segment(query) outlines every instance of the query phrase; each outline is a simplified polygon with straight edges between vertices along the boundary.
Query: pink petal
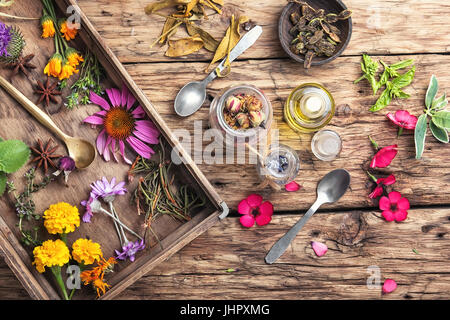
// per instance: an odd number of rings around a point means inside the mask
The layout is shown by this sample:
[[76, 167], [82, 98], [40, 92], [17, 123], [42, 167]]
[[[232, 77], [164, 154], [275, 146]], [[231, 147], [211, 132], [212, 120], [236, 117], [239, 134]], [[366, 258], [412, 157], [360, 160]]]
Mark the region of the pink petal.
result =
[[417, 124], [418, 120], [418, 118], [416, 116], [412, 115], [411, 114], [407, 123], [405, 123], [405, 127], [403, 127], [410, 130], [414, 130]]
[[294, 192], [299, 190], [302, 187], [299, 184], [294, 181], [291, 182], [285, 185], [285, 187], [286, 191], [290, 192]]
[[[121, 104], [122, 106], [126, 106], [127, 105], [128, 95], [130, 94], [126, 85], [124, 84], [122, 85], [121, 98]], [[128, 108], [127, 109], [128, 111]]]
[[91, 219], [93, 215], [88, 212], [85, 212], [85, 213], [82, 218], [82, 221], [86, 223], [91, 223]]
[[400, 193], [396, 191], [391, 191], [393, 192], [390, 192], [388, 196], [391, 203], [392, 204], [397, 204], [400, 199], [401, 199], [401, 195]]
[[394, 124], [399, 125], [400, 125], [396, 118], [393, 114], [389, 113], [386, 114], [386, 115], [388, 119], [392, 121]]
[[154, 124], [154, 123], [148, 120], [138, 120], [140, 121], [136, 121], [135, 126], [136, 124], [136, 128], [148, 130], [153, 132], [154, 135], [159, 136], [159, 131]]
[[126, 139], [126, 140], [135, 151], [140, 155], [146, 159], [149, 159], [154, 152], [151, 148], [144, 143], [138, 139], [132, 136], [131, 136]]
[[141, 107], [143, 106], [139, 106], [136, 108], [131, 112], [135, 118], [143, 118], [145, 115], [146, 114], [143, 108]]
[[88, 123], [95, 125], [99, 125], [103, 124], [104, 120], [103, 118], [93, 115], [91, 115], [83, 120], [83, 122]]
[[103, 129], [98, 136], [96, 141], [97, 149], [100, 155], [102, 155], [105, 148], [106, 141], [107, 137], [105, 129]]
[[386, 186], [388, 186], [394, 184], [396, 181], [396, 179], [394, 175], [391, 175], [385, 178], [380, 178], [377, 180], [377, 184], [382, 184]]
[[273, 215], [274, 209], [274, 208], [271, 202], [267, 201], [263, 203], [259, 206], [259, 216], [269, 216], [269, 217]]
[[247, 197], [247, 199], [248, 203], [251, 208], [256, 208], [260, 206], [263, 200], [262, 196], [261, 196], [257, 194], [252, 194]]
[[395, 114], [395, 116], [396, 120], [400, 123], [406, 123], [408, 122], [410, 117], [410, 113], [408, 111], [404, 110], [397, 110]]
[[393, 145], [384, 148], [377, 152], [377, 153], [373, 158], [370, 165], [371, 168], [384, 168], [390, 165], [392, 161], [396, 156], [398, 152], [398, 150], [396, 150], [397, 146], [398, 145]]
[[390, 210], [391, 206], [391, 203], [388, 197], [384, 196], [379, 200], [379, 209], [382, 210]]
[[386, 279], [383, 285], [382, 290], [383, 293], [390, 293], [392, 292], [397, 288], [397, 284], [394, 280], [390, 279]]
[[116, 96], [113, 90], [114, 89], [107, 89], [105, 90], [107, 94], [112, 106], [115, 107], [121, 106], [120, 105], [120, 100], [118, 101], [116, 100]]
[[379, 187], [378, 185], [370, 195], [369, 193], [369, 198], [374, 199], [378, 198], [379, 197], [383, 194], [383, 187], [379, 185]]
[[109, 104], [106, 100], [99, 96], [95, 93], [91, 91], [90, 94], [90, 98], [91, 102], [95, 104], [100, 106], [101, 107], [105, 110], [109, 110], [110, 109], [110, 105]]
[[409, 210], [410, 208], [410, 204], [408, 199], [406, 198], [403, 198], [399, 199], [397, 203], [397, 207], [402, 210]]
[[159, 139], [153, 135], [151, 131], [149, 131], [141, 129], [136, 128], [133, 133], [136, 137], [145, 142], [152, 144], [157, 144], [159, 143]]
[[328, 248], [325, 244], [320, 242], [312, 241], [311, 244], [312, 248], [317, 256], [320, 257], [326, 254]]
[[110, 161], [110, 157], [109, 144], [110, 146], [111, 142], [113, 139], [112, 137], [108, 136], [108, 138], [107, 138], [103, 152], [103, 157], [107, 162]]
[[131, 165], [132, 163], [132, 161], [128, 159], [125, 155], [125, 145], [123, 141], [121, 140], [119, 140], [119, 149], [122, 156], [125, 162]]
[[106, 116], [107, 112], [106, 110], [102, 110], [96, 113], [93, 114], [96, 116], [102, 116], [102, 117]]
[[132, 108], [136, 101], [135, 97], [133, 95], [129, 94], [128, 96], [127, 103], [127, 109], [128, 111], [131, 107]]
[[253, 209], [249, 206], [247, 199], [243, 199], [238, 205], [238, 213], [243, 214], [241, 215], [246, 215], [251, 214]]
[[251, 215], [242, 215], [240, 219], [240, 221], [241, 225], [247, 228], [248, 228], [252, 227], [255, 223], [255, 218]]
[[111, 146], [112, 154], [116, 162], [119, 162], [116, 154], [116, 139], [113, 139], [111, 143]]
[[267, 215], [259, 214], [255, 219], [258, 226], [263, 226], [269, 224], [272, 218], [272, 215]]
[[386, 221], [393, 221], [395, 220], [395, 216], [393, 212], [390, 210], [386, 210], [382, 212], [382, 216], [384, 217]]
[[395, 221], [400, 222], [406, 220], [408, 213], [406, 210], [398, 209], [394, 214]]

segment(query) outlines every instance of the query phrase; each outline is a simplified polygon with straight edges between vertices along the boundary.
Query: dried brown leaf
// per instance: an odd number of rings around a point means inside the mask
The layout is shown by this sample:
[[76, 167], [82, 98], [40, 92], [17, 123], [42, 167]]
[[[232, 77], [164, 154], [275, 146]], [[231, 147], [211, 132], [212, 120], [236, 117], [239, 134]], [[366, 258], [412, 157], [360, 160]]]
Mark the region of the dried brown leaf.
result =
[[191, 36], [199, 35], [203, 41], [205, 49], [209, 51], [214, 52], [216, 51], [219, 45], [219, 42], [210, 34], [209, 33], [193, 23], [186, 23], [186, 29], [188, 33]]
[[199, 50], [203, 47], [203, 40], [199, 36], [195, 36], [191, 37], [177, 40], [168, 40], [169, 47], [166, 52], [165, 55], [169, 57], [175, 57], [184, 56], [195, 52]]

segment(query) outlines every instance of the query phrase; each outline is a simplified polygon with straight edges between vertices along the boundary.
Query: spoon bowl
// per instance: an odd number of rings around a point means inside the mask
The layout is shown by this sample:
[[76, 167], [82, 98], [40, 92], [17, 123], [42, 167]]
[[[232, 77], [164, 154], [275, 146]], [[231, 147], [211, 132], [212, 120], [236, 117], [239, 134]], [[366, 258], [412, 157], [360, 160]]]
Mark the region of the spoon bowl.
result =
[[94, 160], [96, 156], [96, 150], [94, 146], [89, 142], [83, 139], [70, 137], [67, 136], [64, 140], [71, 158], [74, 159], [76, 168], [83, 169], [89, 167]]
[[268, 253], [265, 258], [266, 263], [271, 264], [275, 262], [285, 251], [301, 229], [322, 204], [337, 202], [346, 192], [350, 185], [350, 174], [345, 169], [337, 169], [325, 175], [319, 183], [317, 189], [317, 200], [300, 220], [282, 237], [275, 243]]
[[203, 104], [206, 98], [206, 85], [203, 81], [201, 82], [191, 82], [185, 85], [180, 91], [177, 95], [175, 101], [175, 110], [178, 115], [185, 117], [190, 115], [198, 110]]

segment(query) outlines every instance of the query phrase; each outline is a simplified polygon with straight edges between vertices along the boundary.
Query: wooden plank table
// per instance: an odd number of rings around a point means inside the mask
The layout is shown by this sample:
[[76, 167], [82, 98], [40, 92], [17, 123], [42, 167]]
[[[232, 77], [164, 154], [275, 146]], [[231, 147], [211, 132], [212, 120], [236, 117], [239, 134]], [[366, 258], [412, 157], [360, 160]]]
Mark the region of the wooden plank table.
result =
[[[297, 181], [305, 187], [297, 193], [262, 191], [262, 195], [274, 204], [276, 212], [270, 225], [245, 230], [241, 227], [236, 213], [210, 230], [145, 276], [120, 295], [121, 299], [308, 299], [351, 298], [380, 299], [450, 299], [450, 276], [448, 269], [450, 262], [450, 204], [449, 195], [450, 169], [447, 160], [450, 155], [450, 148], [429, 137], [422, 160], [416, 161], [412, 132], [407, 132], [397, 140], [395, 128], [387, 121], [385, 115], [402, 107], [419, 116], [430, 76], [435, 73], [443, 90], [450, 88], [450, 75], [446, 69], [450, 64], [450, 21], [444, 18], [450, 14], [450, 4], [434, 0], [371, 1], [367, 0], [345, 0], [346, 5], [353, 11], [353, 38], [343, 56], [328, 64], [305, 71], [301, 66], [287, 58], [278, 42], [277, 31], [278, 17], [286, 1], [267, 0], [247, 1], [226, 0], [223, 16], [213, 15], [205, 25], [217, 38], [221, 38], [232, 14], [244, 14], [263, 27], [264, 33], [258, 42], [233, 64], [231, 76], [211, 84], [207, 93], [213, 95], [230, 84], [250, 83], [264, 90], [272, 102], [281, 142], [289, 145], [298, 151], [302, 162], [301, 172]], [[145, 15], [143, 11], [148, 0], [78, 0], [80, 6], [172, 129], [182, 128], [194, 132], [193, 120], [202, 120], [203, 128], [207, 128], [208, 104], [188, 120], [174, 116], [173, 101], [178, 89], [188, 81], [202, 79], [211, 54], [204, 51], [183, 58], [171, 59], [164, 57], [164, 48], [148, 46], [159, 36], [164, 18]], [[282, 120], [282, 108], [289, 92], [297, 85], [312, 81], [322, 83], [332, 92], [337, 103], [337, 113], [329, 127], [342, 135], [344, 147], [338, 160], [329, 163], [316, 160], [310, 150], [311, 135], [295, 134]], [[360, 76], [359, 60], [363, 51], [391, 63], [413, 57], [417, 66], [416, 78], [407, 91], [412, 97], [405, 101], [397, 101], [381, 112], [372, 115], [368, 110], [374, 99], [367, 84], [352, 85], [352, 81]], [[365, 172], [373, 152], [367, 138], [369, 134], [382, 146], [398, 143], [400, 152], [390, 167], [382, 172], [394, 172], [398, 180], [395, 188], [409, 199], [413, 208], [404, 223], [387, 223], [368, 196], [370, 185]], [[330, 170], [339, 167], [347, 168], [352, 174], [351, 188], [338, 204], [325, 206], [310, 221], [276, 264], [269, 266], [264, 263], [264, 256], [276, 240], [285, 233], [314, 201], [317, 181]], [[240, 200], [255, 191], [258, 182], [253, 165], [199, 165], [231, 208], [235, 210]], [[2, 260], [0, 266], [0, 298], [27, 298], [27, 294]], [[391, 295], [382, 295], [380, 289], [367, 288], [370, 266], [379, 268], [381, 279], [394, 278], [400, 286]], [[315, 257], [309, 243], [312, 239], [325, 242], [331, 250], [323, 257]], [[232, 267], [236, 272], [225, 272]]]

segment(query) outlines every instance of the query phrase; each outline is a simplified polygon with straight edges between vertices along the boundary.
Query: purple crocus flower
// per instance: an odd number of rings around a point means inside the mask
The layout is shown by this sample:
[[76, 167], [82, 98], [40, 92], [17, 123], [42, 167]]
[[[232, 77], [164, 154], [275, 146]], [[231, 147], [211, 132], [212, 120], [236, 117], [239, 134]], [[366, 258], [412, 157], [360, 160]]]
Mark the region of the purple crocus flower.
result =
[[9, 56], [9, 54], [7, 50], [10, 42], [11, 40], [11, 27], [7, 27], [4, 23], [0, 22], [0, 56]]
[[116, 185], [116, 179], [117, 178], [113, 177], [110, 183], [104, 176], [101, 181], [99, 180], [91, 184], [92, 192], [93, 196], [96, 198], [102, 197], [104, 201], [108, 202], [112, 202], [116, 195], [122, 195], [126, 193], [128, 189], [124, 188], [125, 182], [121, 182]]
[[122, 260], [126, 260], [128, 257], [132, 263], [135, 259], [135, 254], [139, 251], [145, 249], [145, 245], [144, 240], [139, 241], [138, 239], [136, 242], [128, 241], [122, 248], [122, 253], [117, 250], [115, 250], [116, 255], [116, 259]]

